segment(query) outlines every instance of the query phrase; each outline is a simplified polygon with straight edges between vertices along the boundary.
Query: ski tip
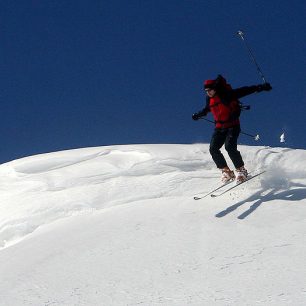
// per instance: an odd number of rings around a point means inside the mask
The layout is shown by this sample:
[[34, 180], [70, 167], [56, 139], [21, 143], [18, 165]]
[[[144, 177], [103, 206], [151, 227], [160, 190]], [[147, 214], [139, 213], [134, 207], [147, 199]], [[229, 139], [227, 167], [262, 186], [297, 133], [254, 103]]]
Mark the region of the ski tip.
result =
[[195, 196], [194, 199], [195, 200], [200, 200], [201, 198]]
[[212, 196], [213, 198], [218, 196], [214, 194], [211, 194], [211, 198]]

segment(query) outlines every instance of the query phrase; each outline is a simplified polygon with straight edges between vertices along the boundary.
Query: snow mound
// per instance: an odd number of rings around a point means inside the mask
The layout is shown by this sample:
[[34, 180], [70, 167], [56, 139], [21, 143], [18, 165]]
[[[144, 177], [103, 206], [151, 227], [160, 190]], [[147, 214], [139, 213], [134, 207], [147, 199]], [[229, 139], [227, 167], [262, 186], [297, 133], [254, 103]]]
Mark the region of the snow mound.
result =
[[178, 145], [132, 145], [89, 148], [44, 154], [16, 160], [0, 166], [0, 275], [1, 305], [139, 305], [255, 305], [304, 305], [306, 289], [304, 262], [305, 247], [306, 193], [306, 151], [283, 148], [240, 146], [241, 152], [250, 173], [265, 169], [266, 173], [222, 196], [214, 199], [208, 197], [199, 201], [193, 201], [193, 195], [203, 195], [219, 184], [220, 174], [211, 160], [208, 144]]
[[[1, 203], [0, 212], [0, 247], [4, 247], [18, 241], [39, 227], [59, 219], [79, 214], [85, 214], [114, 206], [142, 200], [184, 195], [191, 196], [198, 191], [202, 191], [207, 184], [202, 182], [215, 177], [217, 183], [219, 174], [210, 158], [207, 145], [136, 145], [132, 146], [116, 146], [80, 149], [39, 155], [10, 162], [0, 166]], [[306, 168], [302, 166], [305, 156], [305, 152], [300, 150], [282, 149], [273, 149], [266, 147], [244, 147], [243, 151], [249, 170], [266, 168], [270, 171], [262, 178], [262, 185], [265, 189], [270, 188], [289, 188], [295, 178], [305, 177]], [[293, 158], [295, 162], [293, 166], [290, 162]]]

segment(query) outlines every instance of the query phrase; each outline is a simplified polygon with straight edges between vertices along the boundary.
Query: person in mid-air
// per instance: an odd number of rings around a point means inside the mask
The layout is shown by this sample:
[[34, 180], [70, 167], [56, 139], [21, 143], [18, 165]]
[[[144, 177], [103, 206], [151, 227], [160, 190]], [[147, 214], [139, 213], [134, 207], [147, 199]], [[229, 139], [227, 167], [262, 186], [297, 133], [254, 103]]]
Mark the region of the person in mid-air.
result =
[[[192, 120], [197, 120], [211, 112], [213, 115], [215, 122], [215, 129], [211, 139], [209, 151], [217, 167], [222, 170], [222, 175], [221, 179], [223, 183], [227, 183], [236, 179], [237, 183], [241, 183], [247, 179], [248, 173], [244, 166], [244, 162], [240, 153], [237, 148], [237, 141], [241, 130], [239, 116], [240, 118], [241, 106], [239, 99], [250, 94], [263, 91], [270, 91], [273, 87], [268, 83], [257, 85], [241, 87], [233, 90], [231, 87], [221, 75], [219, 75], [215, 80], [206, 80], [204, 83], [204, 90], [206, 93], [206, 105], [202, 110], [192, 115]], [[235, 174], [229, 167], [223, 155], [220, 150], [223, 144], [237, 172], [237, 177]]]

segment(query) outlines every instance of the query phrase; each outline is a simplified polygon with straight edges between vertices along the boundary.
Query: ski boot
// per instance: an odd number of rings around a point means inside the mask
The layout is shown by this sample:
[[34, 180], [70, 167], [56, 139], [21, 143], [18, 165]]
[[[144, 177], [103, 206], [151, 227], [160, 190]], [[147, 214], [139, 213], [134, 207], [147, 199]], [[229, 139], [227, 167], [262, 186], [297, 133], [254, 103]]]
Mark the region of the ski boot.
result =
[[221, 179], [222, 183], [226, 184], [227, 183], [232, 181], [235, 180], [235, 176], [234, 172], [227, 167], [226, 167], [222, 169], [222, 175]]
[[236, 180], [237, 184], [241, 183], [247, 180], [248, 175], [248, 171], [244, 168], [244, 166], [241, 167], [236, 169], [237, 173], [237, 175]]

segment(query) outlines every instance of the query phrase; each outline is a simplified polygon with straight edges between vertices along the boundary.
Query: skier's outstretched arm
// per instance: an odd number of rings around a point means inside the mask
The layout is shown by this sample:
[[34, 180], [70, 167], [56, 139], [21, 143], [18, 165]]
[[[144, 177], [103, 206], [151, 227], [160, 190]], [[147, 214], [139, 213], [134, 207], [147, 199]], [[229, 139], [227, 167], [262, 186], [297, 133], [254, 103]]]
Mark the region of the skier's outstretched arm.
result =
[[265, 83], [263, 84], [250, 86], [246, 86], [235, 89], [230, 92], [232, 98], [239, 99], [256, 92], [266, 91], [270, 91], [272, 88], [270, 84], [269, 83]]
[[204, 108], [198, 112], [193, 114], [192, 117], [193, 120], [197, 120], [201, 118], [202, 117], [206, 116], [208, 112], [210, 112], [209, 102], [209, 98], [207, 96], [206, 98], [206, 104]]

